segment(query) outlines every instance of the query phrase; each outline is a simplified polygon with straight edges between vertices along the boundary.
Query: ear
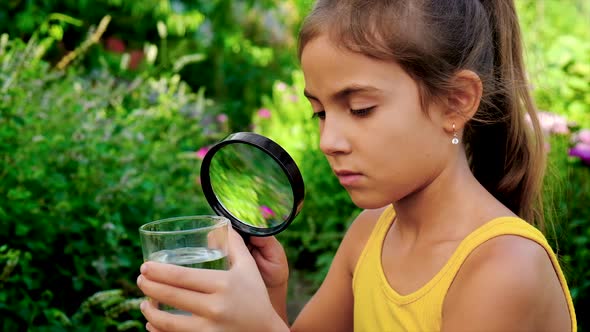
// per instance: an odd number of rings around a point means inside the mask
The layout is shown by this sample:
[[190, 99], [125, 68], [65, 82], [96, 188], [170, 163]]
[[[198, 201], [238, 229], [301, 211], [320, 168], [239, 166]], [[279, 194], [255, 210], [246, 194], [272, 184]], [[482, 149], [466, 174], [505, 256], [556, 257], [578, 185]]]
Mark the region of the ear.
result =
[[483, 91], [483, 86], [480, 77], [474, 72], [470, 70], [462, 70], [454, 75], [451, 83], [452, 89], [444, 98], [444, 102], [446, 110], [444, 116], [444, 129], [452, 134], [454, 124], [457, 131], [462, 130], [467, 122], [475, 115], [479, 107]]

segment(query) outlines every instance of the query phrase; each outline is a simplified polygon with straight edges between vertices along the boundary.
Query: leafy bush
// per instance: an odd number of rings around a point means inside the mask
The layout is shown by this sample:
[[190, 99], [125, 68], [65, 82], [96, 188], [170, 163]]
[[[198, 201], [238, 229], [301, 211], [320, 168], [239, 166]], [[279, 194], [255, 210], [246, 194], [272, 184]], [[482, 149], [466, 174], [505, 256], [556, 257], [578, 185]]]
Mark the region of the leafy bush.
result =
[[[129, 323], [118, 325], [108, 320], [113, 318], [111, 314], [126, 307], [110, 308], [140, 294], [134, 284], [141, 258], [137, 228], [144, 222], [164, 217], [211, 212], [198, 185], [199, 160], [194, 150], [226, 136], [224, 125], [216, 120], [216, 105], [203, 97], [203, 90], [195, 93], [175, 75], [152, 78], [139, 76], [133, 81], [118, 80], [105, 69], [55, 71], [37, 57], [41, 47], [32, 40], [26, 44], [3, 35], [0, 44], [0, 99], [0, 198], [0, 245], [4, 272], [0, 279], [1, 329], [6, 331], [19, 330], [34, 326], [40, 330], [82, 320], [89, 330], [98, 331], [109, 326], [136, 326]], [[98, 292], [118, 288], [122, 293], [92, 297], [82, 304], [83, 300]], [[94, 317], [83, 314], [92, 308], [98, 302], [103, 314]]]
[[535, 99], [540, 109], [546, 110], [567, 116], [570, 121], [574, 121], [585, 127], [590, 127], [588, 116], [590, 112], [590, 51], [590, 30], [585, 22], [590, 14], [590, 6], [587, 1], [573, 0], [562, 1], [554, 0], [540, 1], [526, 0], [517, 2], [523, 27], [527, 54], [527, 65], [533, 85]]
[[[74, 1], [16, 0], [0, 4], [0, 33], [5, 32], [26, 40], [37, 31], [55, 36], [60, 42], [51, 48], [46, 58], [51, 62], [58, 61], [65, 53], [74, 49], [86, 38], [87, 31], [103, 17], [108, 15], [113, 18], [104, 34], [103, 46], [112, 53], [107, 55], [99, 49], [94, 49], [84, 60], [86, 67], [99, 67], [106, 61], [118, 75], [128, 75], [127, 70], [119, 70], [120, 58], [127, 57], [135, 70], [148, 70], [152, 68], [140, 65], [149, 56], [154, 56], [158, 71], [179, 70], [182, 80], [186, 82], [195, 90], [204, 87], [208, 97], [224, 102], [230, 125], [234, 130], [247, 128], [251, 110], [259, 104], [261, 95], [269, 93], [274, 81], [288, 76], [295, 64], [294, 50], [295, 40], [293, 32], [301, 19], [300, 12], [310, 0], [211, 0], [207, 1], [165, 0], [127, 1], [114, 0]], [[187, 62], [182, 68], [173, 68], [183, 56]], [[77, 19], [64, 21], [61, 15]], [[189, 61], [195, 56], [204, 61]]]
[[[291, 153], [300, 167], [306, 184], [306, 200], [301, 214], [286, 232], [279, 235], [295, 268], [302, 270], [314, 289], [323, 278], [346, 228], [358, 211], [333, 175], [318, 146], [317, 128], [303, 94], [303, 77], [294, 69], [293, 31], [312, 1], [308, 0], [180, 1], [152, 0], [139, 3], [114, 0], [86, 1], [59, 1], [15, 0], [0, 5], [0, 23], [0, 32], [9, 31], [29, 41], [0, 37], [0, 239], [0, 329], [8, 331], [32, 328], [41, 331], [83, 330], [87, 331], [139, 330], [142, 318], [136, 309], [141, 295], [133, 283], [141, 260], [137, 229], [144, 222], [164, 217], [211, 212], [197, 183], [199, 160], [208, 145], [222, 138], [229, 130], [250, 128], [274, 139]], [[540, 107], [567, 117], [571, 130], [590, 127], [588, 28], [581, 23], [590, 9], [584, 0], [517, 1], [523, 23], [535, 98]], [[568, 157], [572, 134], [550, 135], [550, 172], [546, 190], [555, 207], [555, 241], [578, 311], [580, 330], [590, 327], [590, 321], [579, 313], [590, 306], [589, 245], [590, 217], [586, 202], [590, 199], [590, 169], [574, 157]], [[89, 28], [107, 13], [113, 15], [101, 47], [84, 47]], [[131, 72], [124, 62], [137, 49], [148, 59], [148, 52], [156, 51], [155, 67], [148, 61]], [[65, 71], [50, 69], [73, 48], [87, 56], [76, 58]]]
[[579, 331], [585, 331], [590, 325], [588, 318], [581, 313], [590, 306], [590, 213], [587, 203], [590, 199], [590, 167], [586, 165], [578, 158], [568, 156], [568, 150], [572, 145], [572, 134], [553, 135], [550, 138], [549, 167], [548, 182], [546, 186], [546, 192], [553, 201], [551, 206], [554, 210], [548, 211], [548, 215], [554, 217], [555, 231], [554, 238], [553, 247], [557, 252], [567, 279], [577, 313]]

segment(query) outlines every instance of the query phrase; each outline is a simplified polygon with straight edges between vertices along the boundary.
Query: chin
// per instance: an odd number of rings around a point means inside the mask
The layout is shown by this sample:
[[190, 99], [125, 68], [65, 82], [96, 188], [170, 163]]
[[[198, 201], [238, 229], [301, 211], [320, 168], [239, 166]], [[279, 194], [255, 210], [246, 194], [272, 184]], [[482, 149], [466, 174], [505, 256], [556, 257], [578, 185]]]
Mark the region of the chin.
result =
[[352, 202], [358, 207], [362, 209], [376, 209], [381, 208], [392, 203], [392, 200], [388, 199], [384, 199], [383, 197], [372, 197], [368, 195], [356, 194], [349, 192]]

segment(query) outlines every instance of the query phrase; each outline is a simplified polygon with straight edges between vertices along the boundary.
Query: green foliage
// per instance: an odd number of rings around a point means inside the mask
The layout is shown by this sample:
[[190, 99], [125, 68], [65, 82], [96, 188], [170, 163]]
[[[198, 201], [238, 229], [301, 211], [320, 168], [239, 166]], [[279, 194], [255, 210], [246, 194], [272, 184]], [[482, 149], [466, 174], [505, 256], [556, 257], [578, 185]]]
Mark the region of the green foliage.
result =
[[590, 111], [590, 42], [590, 30], [587, 23], [590, 16], [590, 5], [587, 1], [571, 0], [564, 1], [554, 0], [537, 1], [529, 0], [522, 0], [517, 2], [523, 27], [527, 53], [527, 64], [534, 89], [534, 95], [539, 108], [565, 115], [571, 120], [578, 122], [581, 126], [590, 127], [590, 121], [587, 115]]
[[[15, 331], [22, 330], [26, 327], [30, 328], [34, 326], [36, 331], [118, 331], [139, 330], [144, 326], [140, 321], [139, 305], [144, 298], [130, 298], [119, 289], [97, 292], [82, 302], [70, 317], [61, 309], [54, 306], [54, 294], [61, 289], [52, 290], [48, 289], [43, 290], [39, 296], [32, 296], [29, 290], [33, 289], [30, 273], [35, 273], [34, 277], [42, 279], [42, 275], [32, 266], [32, 255], [27, 252], [22, 254], [20, 250], [12, 250], [5, 245], [0, 248], [0, 266], [4, 265], [4, 269], [0, 279], [0, 317], [2, 317], [2, 327], [4, 331]], [[39, 324], [40, 320], [47, 322]]]
[[[116, 13], [113, 28], [121, 33], [123, 37], [132, 36], [141, 40], [149, 39], [156, 31], [156, 24], [151, 24], [161, 20], [167, 25], [170, 36], [183, 36], [194, 33], [203, 20], [202, 14], [198, 11], [187, 7], [188, 2], [180, 1], [155, 0], [133, 1], [109, 0], [87, 0], [79, 1], [73, 0], [59, 1], [15, 0], [0, 5], [0, 16], [4, 18], [0, 24], [0, 30], [7, 32], [15, 36], [23, 38], [28, 36], [45, 22], [47, 16], [55, 12], [66, 13], [83, 21], [86, 29], [92, 24], [108, 14]], [[11, 16], [14, 20], [8, 20]]]
[[[285, 79], [295, 65], [295, 40], [293, 36], [294, 26], [299, 23], [300, 16], [293, 1], [243, 1], [220, 0], [211, 2], [203, 2], [197, 6], [207, 18], [202, 33], [196, 46], [198, 51], [207, 55], [207, 60], [188, 67], [181, 73], [187, 82], [193, 86], [205, 86], [214, 99], [225, 102], [225, 111], [230, 117], [230, 125], [235, 130], [246, 130], [250, 120], [251, 112], [261, 102], [259, 97], [269, 93], [274, 81], [278, 79]], [[196, 76], [195, 71], [201, 74]]]
[[[556, 225], [556, 248], [566, 276], [578, 315], [579, 330], [584, 331], [590, 326], [590, 322], [581, 313], [581, 308], [588, 308], [590, 304], [590, 213], [587, 202], [590, 201], [590, 167], [583, 165], [581, 161], [567, 156], [567, 151], [571, 144], [571, 135], [555, 135], [550, 138], [551, 146], [549, 172], [548, 192], [553, 194], [555, 211], [548, 211], [554, 214]], [[590, 114], [585, 115], [590, 119]]]
[[[319, 147], [317, 124], [311, 117], [311, 109], [303, 95], [303, 76], [295, 68], [295, 32], [313, 0], [220, 0], [202, 1], [168, 0], [127, 1], [115, 0], [11, 0], [0, 3], [0, 30], [18, 38], [0, 37], [0, 237], [0, 330], [87, 331], [142, 330], [141, 316], [136, 309], [141, 296], [134, 284], [141, 258], [137, 228], [145, 222], [165, 217], [211, 213], [198, 184], [199, 156], [195, 151], [221, 139], [230, 131], [251, 129], [270, 137], [286, 148], [300, 166], [306, 187], [305, 206], [288, 231], [279, 234], [296, 272], [312, 282], [305, 286], [314, 290], [326, 273], [343, 234], [358, 211], [332, 173]], [[540, 108], [565, 115], [580, 127], [590, 128], [590, 32], [585, 24], [590, 8], [585, 0], [518, 0], [535, 99]], [[546, 186], [547, 198], [554, 201], [556, 225], [554, 239], [575, 301], [581, 331], [590, 327], [579, 309], [590, 307], [590, 215], [586, 205], [590, 198], [590, 169], [566, 155], [571, 136], [551, 136], [550, 173]], [[98, 47], [80, 47], [93, 36], [97, 23], [108, 14], [113, 17]], [[80, 51], [64, 72], [51, 69], [72, 50]], [[137, 51], [144, 58], [136, 67], [129, 65]]]
[[[195, 2], [158, 0], [142, 1], [57, 1], [13, 0], [0, 6], [0, 31], [25, 39], [2, 37], [0, 44], [0, 195], [0, 245], [7, 244], [0, 259], [2, 287], [0, 291], [0, 330], [75, 330], [86, 328], [91, 331], [136, 329], [139, 315], [132, 300], [140, 295], [133, 283], [141, 260], [136, 228], [144, 222], [170, 216], [211, 213], [198, 185], [199, 158], [194, 151], [221, 139], [232, 128], [247, 129], [249, 112], [278, 77], [289, 72], [294, 63], [292, 28], [299, 21], [298, 11], [291, 1], [235, 1], [223, 0]], [[95, 303], [94, 293], [111, 290], [123, 292], [121, 297], [111, 292], [104, 293], [108, 304]], [[108, 14], [111, 19], [104, 36], [96, 24]], [[71, 55], [73, 59], [64, 72], [52, 69]], [[138, 53], [143, 60], [137, 66], [130, 65]], [[112, 315], [122, 306], [128, 308], [119, 315]], [[98, 48], [94, 39], [102, 36]]]
[[[104, 17], [110, 15], [112, 20], [104, 36], [104, 47], [112, 51], [109, 55], [95, 48], [84, 60], [86, 65], [93, 67], [108, 63], [118, 76], [128, 74], [128, 66], [119, 66], [123, 62], [134, 61], [133, 68], [143, 70], [155, 70], [149, 66], [135, 66], [137, 61], [153, 57], [157, 67], [154, 72], [174, 70], [179, 72], [182, 79], [194, 89], [204, 88], [208, 97], [224, 103], [224, 108], [230, 119], [228, 123], [233, 130], [245, 130], [249, 121], [250, 113], [260, 102], [260, 96], [269, 92], [274, 81], [286, 77], [295, 65], [294, 48], [295, 43], [294, 32], [301, 19], [300, 10], [307, 8], [304, 0], [218, 0], [204, 1], [170, 0], [127, 1], [115, 0], [72, 0], [64, 1], [15, 0], [0, 5], [0, 33], [4, 32], [26, 39], [41, 28], [43, 34], [52, 33], [60, 43], [52, 48], [46, 57], [51, 62], [56, 62], [86, 38], [87, 31]], [[75, 23], [56, 19], [61, 13], [77, 19]], [[184, 63], [180, 68], [173, 65]]]
[[[0, 107], [0, 185], [0, 244], [8, 244], [7, 262], [2, 268], [11, 273], [2, 274], [2, 330], [21, 330], [28, 326], [59, 326], [66, 317], [80, 317], [74, 314], [84, 298], [104, 289], [123, 289], [127, 297], [140, 295], [133, 284], [141, 261], [137, 228], [147, 221], [172, 216], [211, 213], [197, 181], [200, 162], [194, 151], [226, 136], [224, 125], [215, 120], [216, 106], [200, 92], [194, 93], [177, 75], [163, 76], [158, 79], [139, 76], [133, 81], [120, 80], [100, 67], [87, 72], [72, 68], [65, 72], [52, 71], [47, 63], [36, 58], [40, 46], [33, 39], [27, 44], [3, 36], [0, 51], [0, 85], [2, 100]], [[96, 332], [103, 328], [84, 321]], [[17, 252], [19, 258], [17, 264], [12, 263]]]

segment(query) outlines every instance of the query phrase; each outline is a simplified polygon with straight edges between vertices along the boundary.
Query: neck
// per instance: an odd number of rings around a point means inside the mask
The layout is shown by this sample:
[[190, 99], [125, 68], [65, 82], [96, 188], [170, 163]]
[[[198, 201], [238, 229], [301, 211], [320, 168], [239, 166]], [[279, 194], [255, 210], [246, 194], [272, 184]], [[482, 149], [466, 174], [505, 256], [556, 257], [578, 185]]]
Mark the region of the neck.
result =
[[430, 182], [423, 187], [400, 200], [393, 203], [396, 213], [395, 229], [398, 233], [400, 240], [409, 244], [427, 241], [438, 241], [461, 240], [475, 229], [491, 219], [498, 216], [510, 214], [509, 210], [496, 200], [475, 178], [470, 170], [464, 153], [460, 153], [454, 164], [444, 170]]

